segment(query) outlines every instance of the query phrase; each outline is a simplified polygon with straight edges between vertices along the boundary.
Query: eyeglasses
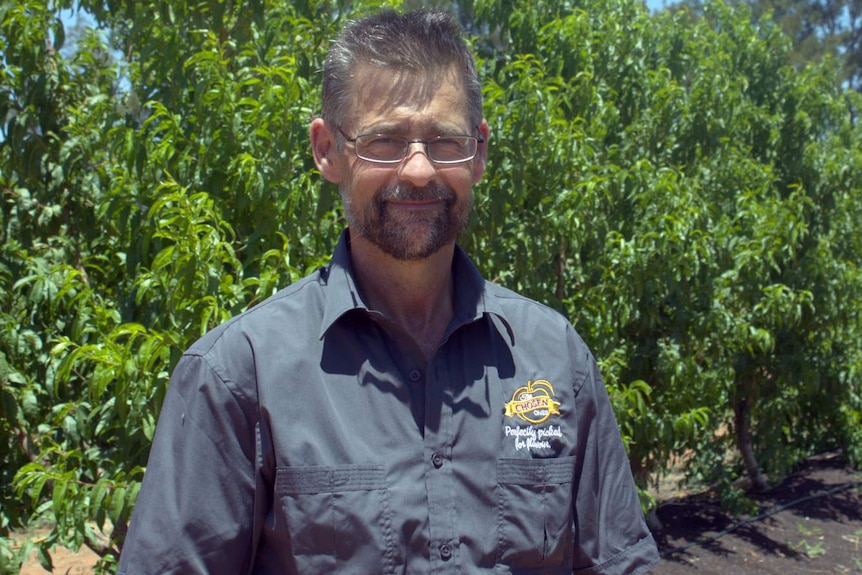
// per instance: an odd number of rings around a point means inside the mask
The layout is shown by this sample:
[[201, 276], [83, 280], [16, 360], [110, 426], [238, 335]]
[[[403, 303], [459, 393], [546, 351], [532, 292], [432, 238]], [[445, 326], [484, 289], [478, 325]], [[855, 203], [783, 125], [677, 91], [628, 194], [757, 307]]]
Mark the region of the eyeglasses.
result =
[[475, 157], [478, 149], [478, 144], [484, 142], [484, 138], [463, 135], [438, 137], [430, 140], [410, 139], [384, 134], [361, 134], [353, 138], [349, 137], [339, 126], [338, 131], [349, 142], [353, 144], [355, 153], [358, 158], [371, 162], [385, 164], [394, 164], [399, 163], [408, 155], [411, 144], [416, 143], [422, 144], [426, 155], [430, 161], [439, 164], [452, 164], [464, 162], [471, 160]]

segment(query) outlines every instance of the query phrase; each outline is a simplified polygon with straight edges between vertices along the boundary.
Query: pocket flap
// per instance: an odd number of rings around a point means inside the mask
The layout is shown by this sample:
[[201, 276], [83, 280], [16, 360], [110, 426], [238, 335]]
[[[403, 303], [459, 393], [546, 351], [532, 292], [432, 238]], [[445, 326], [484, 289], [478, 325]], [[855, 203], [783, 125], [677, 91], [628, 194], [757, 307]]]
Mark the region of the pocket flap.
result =
[[313, 467], [281, 467], [277, 469], [275, 489], [277, 493], [282, 494], [288, 493], [297, 494], [330, 493], [384, 489], [386, 486], [384, 465], [343, 465], [341, 466]]
[[573, 479], [576, 457], [571, 456], [551, 459], [497, 459], [497, 484], [538, 485], [542, 485], [572, 483]]

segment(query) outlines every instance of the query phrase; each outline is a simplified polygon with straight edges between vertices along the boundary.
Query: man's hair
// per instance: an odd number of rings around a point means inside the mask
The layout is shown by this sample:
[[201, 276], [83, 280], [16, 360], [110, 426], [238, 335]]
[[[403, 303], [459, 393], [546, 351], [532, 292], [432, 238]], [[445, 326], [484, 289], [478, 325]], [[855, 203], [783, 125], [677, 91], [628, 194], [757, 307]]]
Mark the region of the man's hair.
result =
[[463, 38], [461, 27], [443, 12], [421, 9], [400, 15], [391, 9], [348, 23], [331, 46], [324, 64], [322, 116], [331, 125], [342, 126], [351, 110], [351, 85], [358, 68], [364, 65], [382, 69], [418, 73], [444, 70], [453, 66], [459, 75], [465, 92], [469, 118], [473, 125], [477, 127], [483, 116], [481, 86], [473, 58]]

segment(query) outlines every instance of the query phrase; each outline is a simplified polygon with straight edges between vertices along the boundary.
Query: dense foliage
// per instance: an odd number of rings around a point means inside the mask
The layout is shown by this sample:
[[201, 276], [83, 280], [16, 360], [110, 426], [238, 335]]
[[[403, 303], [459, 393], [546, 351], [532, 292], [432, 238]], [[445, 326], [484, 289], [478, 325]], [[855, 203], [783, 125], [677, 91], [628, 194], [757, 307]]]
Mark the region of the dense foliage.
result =
[[[707, 1], [697, 19], [678, 11], [650, 16], [638, 0], [464, 1], [446, 3], [471, 33], [486, 87], [485, 113], [491, 128], [489, 170], [476, 192], [476, 217], [463, 242], [487, 276], [557, 308], [570, 318], [597, 355], [642, 488], [681, 458], [692, 480], [719, 484], [729, 503], [740, 500], [733, 481], [746, 474], [757, 487], [815, 451], [840, 448], [862, 464], [862, 233], [862, 135], [859, 94], [841, 89], [829, 64], [793, 68], [790, 42], [776, 26], [759, 25], [744, 8], [732, 9], [719, 0]], [[0, 6], [0, 430], [0, 573], [15, 573], [26, 549], [15, 551], [3, 536], [26, 522], [47, 519], [55, 528], [37, 550], [46, 563], [51, 544], [88, 545], [101, 554], [105, 571], [113, 569], [145, 466], [147, 451], [171, 369], [183, 349], [207, 330], [327, 261], [342, 224], [336, 192], [314, 171], [307, 142], [307, 123], [319, 106], [318, 73], [329, 39], [347, 18], [380, 6], [380, 2], [94, 0], [3, 0]], [[98, 24], [66, 47], [61, 8], [83, 9]]]
[[[793, 40], [790, 55], [791, 62], [798, 67], [830, 58], [837, 71], [836, 79], [840, 85], [862, 92], [862, 2], [858, 0], [728, 0], [729, 5], [744, 5], [750, 7], [752, 17], [766, 26], [777, 25]], [[671, 9], [683, 8], [695, 15], [700, 13], [704, 4], [703, 0], [679, 0], [668, 4]]]

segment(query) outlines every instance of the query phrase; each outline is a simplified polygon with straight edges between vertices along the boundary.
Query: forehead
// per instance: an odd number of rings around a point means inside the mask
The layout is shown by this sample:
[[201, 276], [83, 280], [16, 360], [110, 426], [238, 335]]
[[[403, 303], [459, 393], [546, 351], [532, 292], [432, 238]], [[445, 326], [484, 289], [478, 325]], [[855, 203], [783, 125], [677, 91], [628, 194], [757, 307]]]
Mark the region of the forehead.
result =
[[399, 130], [421, 129], [433, 129], [468, 130], [469, 117], [463, 83], [453, 69], [442, 69], [422, 72], [389, 70], [363, 66], [357, 72], [351, 84], [351, 112], [349, 120], [352, 127], [360, 131], [383, 126]]

